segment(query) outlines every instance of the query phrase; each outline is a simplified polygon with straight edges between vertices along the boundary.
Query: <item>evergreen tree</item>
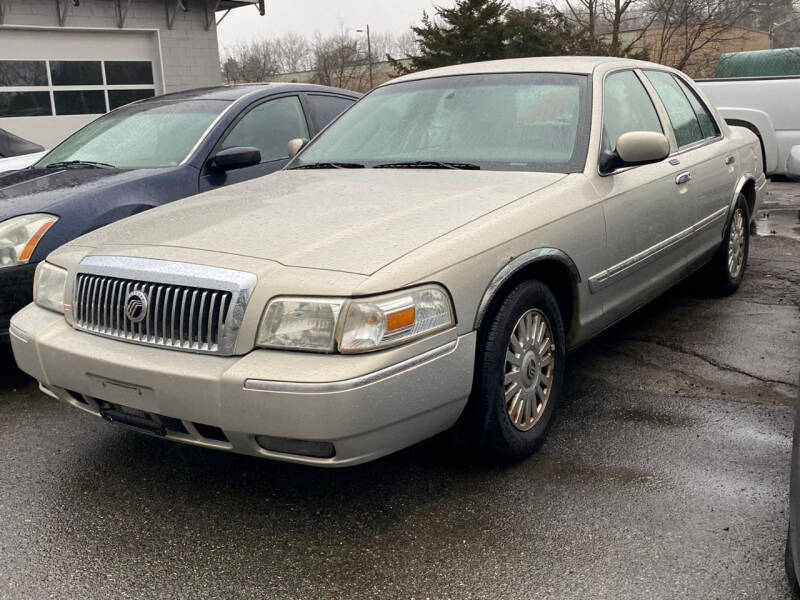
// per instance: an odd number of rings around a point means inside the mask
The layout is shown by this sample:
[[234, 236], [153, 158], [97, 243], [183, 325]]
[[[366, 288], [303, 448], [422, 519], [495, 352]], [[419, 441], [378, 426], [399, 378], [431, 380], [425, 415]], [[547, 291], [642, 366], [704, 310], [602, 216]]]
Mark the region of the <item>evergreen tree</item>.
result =
[[535, 7], [530, 7], [523, 10], [513, 8], [507, 11], [505, 18], [506, 32], [506, 58], [543, 56], [572, 55], [603, 55], [607, 53], [607, 47], [599, 40], [594, 40], [552, 5], [540, 4]]
[[419, 56], [413, 57], [410, 66], [401, 65], [398, 61], [392, 61], [399, 72], [409, 72], [456, 64], [505, 58], [505, 23], [504, 18], [509, 8], [504, 0], [457, 0], [454, 8], [437, 7], [435, 19], [424, 12], [421, 25], [411, 28], [417, 37]]

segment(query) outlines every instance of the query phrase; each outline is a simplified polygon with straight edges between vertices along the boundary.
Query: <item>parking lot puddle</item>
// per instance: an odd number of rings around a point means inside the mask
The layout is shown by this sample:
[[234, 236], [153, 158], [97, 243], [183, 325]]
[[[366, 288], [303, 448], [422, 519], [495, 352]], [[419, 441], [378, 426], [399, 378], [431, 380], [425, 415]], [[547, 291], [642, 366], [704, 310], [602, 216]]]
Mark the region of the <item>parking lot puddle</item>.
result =
[[778, 236], [785, 237], [796, 240], [800, 240], [800, 209], [796, 208], [778, 208], [759, 211], [755, 221], [756, 227], [756, 234], [760, 236]]

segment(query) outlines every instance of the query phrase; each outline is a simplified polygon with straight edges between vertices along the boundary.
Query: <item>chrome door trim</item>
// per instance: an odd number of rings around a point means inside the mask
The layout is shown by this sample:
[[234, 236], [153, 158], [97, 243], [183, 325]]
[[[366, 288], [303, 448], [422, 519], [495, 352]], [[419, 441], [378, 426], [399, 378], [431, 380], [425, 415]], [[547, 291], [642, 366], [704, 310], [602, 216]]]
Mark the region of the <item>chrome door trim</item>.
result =
[[619, 279], [631, 274], [648, 264], [670, 249], [689, 238], [693, 235], [725, 217], [728, 211], [728, 207], [724, 207], [707, 216], [691, 226], [644, 250], [589, 278], [589, 288], [591, 293], [597, 293]]
[[676, 185], [682, 185], [687, 183], [692, 180], [692, 174], [688, 171], [684, 171], [677, 175], [675, 179]]
[[458, 340], [453, 341], [400, 362], [367, 374], [348, 379], [329, 382], [298, 382], [252, 379], [246, 379], [244, 383], [244, 389], [248, 391], [290, 393], [321, 394], [347, 391], [376, 383], [409, 370], [453, 352], [457, 348]]

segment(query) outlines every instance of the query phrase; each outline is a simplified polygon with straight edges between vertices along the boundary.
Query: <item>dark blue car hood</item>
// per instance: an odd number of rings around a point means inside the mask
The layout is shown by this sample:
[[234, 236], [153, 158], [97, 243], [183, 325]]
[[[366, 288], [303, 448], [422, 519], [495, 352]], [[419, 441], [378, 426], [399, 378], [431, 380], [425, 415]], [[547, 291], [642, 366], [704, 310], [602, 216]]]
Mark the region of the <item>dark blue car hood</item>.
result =
[[132, 183], [159, 173], [163, 173], [165, 169], [141, 169], [129, 170], [100, 168], [56, 169], [29, 168], [0, 175], [0, 220], [23, 214], [37, 212], [46, 212], [55, 206], [71, 200], [77, 196], [84, 197], [95, 194], [109, 188]]

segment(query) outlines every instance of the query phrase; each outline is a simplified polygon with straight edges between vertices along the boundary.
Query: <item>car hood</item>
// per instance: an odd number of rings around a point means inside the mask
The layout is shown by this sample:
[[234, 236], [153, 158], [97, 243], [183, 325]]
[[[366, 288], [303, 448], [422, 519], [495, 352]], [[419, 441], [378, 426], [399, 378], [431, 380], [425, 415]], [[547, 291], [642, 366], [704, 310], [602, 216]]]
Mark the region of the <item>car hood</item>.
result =
[[241, 255], [275, 261], [287, 266], [344, 271], [367, 275], [421, 246], [501, 207], [562, 179], [565, 174], [543, 173], [447, 170], [365, 169], [335, 169], [331, 170], [290, 170], [179, 201], [105, 227], [76, 240], [76, 244], [101, 249], [102, 253], [126, 253], [123, 247], [168, 246]]
[[153, 171], [145, 169], [129, 170], [100, 168], [62, 169], [52, 169], [32, 168], [0, 174], [0, 220], [21, 214], [45, 211], [77, 194], [85, 195], [102, 187], [137, 180]]

